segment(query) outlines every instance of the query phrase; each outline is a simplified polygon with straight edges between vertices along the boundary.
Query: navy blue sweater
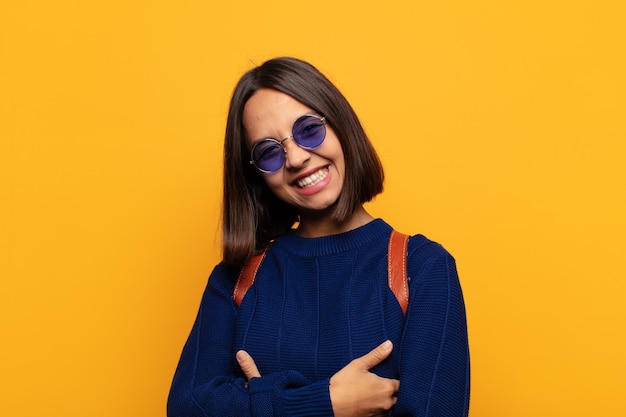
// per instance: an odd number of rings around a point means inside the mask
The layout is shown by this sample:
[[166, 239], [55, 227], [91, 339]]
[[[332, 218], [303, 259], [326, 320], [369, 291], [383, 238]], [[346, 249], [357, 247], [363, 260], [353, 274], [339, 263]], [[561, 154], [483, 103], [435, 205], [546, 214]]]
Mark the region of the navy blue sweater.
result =
[[[395, 345], [390, 357], [371, 371], [381, 376], [400, 379], [400, 386], [393, 416], [461, 417], [467, 415], [469, 404], [469, 357], [464, 303], [453, 259], [445, 249], [421, 235], [411, 236], [408, 247], [409, 307], [405, 317], [387, 282], [387, 244], [392, 228], [382, 220], [377, 219], [359, 228], [342, 234], [313, 238], [303, 238], [291, 233], [281, 236], [270, 247], [252, 286], [238, 309], [231, 296], [240, 269], [224, 263], [218, 264], [212, 273], [202, 299], [198, 315], [181, 356], [168, 399], [168, 417], [224, 416], [333, 416], [329, 392], [329, 378], [352, 360], [365, 354], [389, 338]], [[234, 355], [241, 349], [247, 350], [255, 361], [262, 377], [250, 380], [248, 387]]]

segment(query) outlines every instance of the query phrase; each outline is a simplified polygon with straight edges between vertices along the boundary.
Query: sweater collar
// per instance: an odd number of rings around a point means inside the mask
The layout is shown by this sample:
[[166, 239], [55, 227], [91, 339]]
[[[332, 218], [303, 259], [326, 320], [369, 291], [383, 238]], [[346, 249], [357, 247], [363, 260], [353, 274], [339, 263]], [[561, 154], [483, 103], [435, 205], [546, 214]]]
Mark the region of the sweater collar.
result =
[[306, 257], [313, 256], [323, 256], [352, 250], [382, 239], [387, 239], [392, 230], [391, 226], [379, 218], [355, 229], [342, 233], [319, 237], [311, 238], [300, 237], [292, 230], [276, 239], [273, 245], [278, 245], [282, 248], [297, 255]]

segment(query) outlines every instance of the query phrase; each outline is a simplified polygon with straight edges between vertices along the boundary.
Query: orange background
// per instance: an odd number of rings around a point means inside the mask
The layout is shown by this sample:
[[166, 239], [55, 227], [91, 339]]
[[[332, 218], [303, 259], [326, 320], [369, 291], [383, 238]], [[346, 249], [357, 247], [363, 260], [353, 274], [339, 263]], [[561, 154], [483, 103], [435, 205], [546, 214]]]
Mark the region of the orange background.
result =
[[383, 217], [402, 232], [422, 233], [442, 243], [456, 256], [467, 302], [473, 370], [471, 417], [623, 416], [626, 387], [626, 277], [625, 258], [626, 208], [626, 6], [623, 1], [365, 1], [269, 2], [154, 1], [21, 1], [0, 4], [0, 335], [0, 416], [164, 416], [168, 387], [208, 276], [219, 257], [219, 219], [221, 184], [221, 149], [227, 103], [236, 79], [247, 69], [275, 55], [294, 55], [313, 62], [339, 86], [356, 109], [387, 167], [386, 192], [368, 207], [373, 215]]

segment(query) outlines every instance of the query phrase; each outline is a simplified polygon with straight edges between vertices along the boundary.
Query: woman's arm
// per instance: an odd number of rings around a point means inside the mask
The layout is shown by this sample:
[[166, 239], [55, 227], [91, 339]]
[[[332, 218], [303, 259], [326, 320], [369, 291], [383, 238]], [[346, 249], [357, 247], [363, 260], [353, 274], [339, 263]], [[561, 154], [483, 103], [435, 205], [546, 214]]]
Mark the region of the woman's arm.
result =
[[417, 245], [409, 254], [408, 265], [410, 280], [410, 297], [400, 355], [400, 388], [394, 412], [395, 416], [448, 417], [464, 417], [468, 415], [470, 383], [470, 371], [467, 329], [464, 303], [454, 260], [440, 245], [430, 242]]
[[251, 415], [250, 398], [243, 378], [236, 378], [232, 365], [231, 352], [236, 311], [231, 305], [227, 288], [228, 279], [236, 271], [225, 264], [219, 264], [212, 273], [202, 299], [198, 313], [191, 332], [183, 349], [170, 391], [167, 407], [168, 417], [188, 417], [221, 415], [244, 416]]

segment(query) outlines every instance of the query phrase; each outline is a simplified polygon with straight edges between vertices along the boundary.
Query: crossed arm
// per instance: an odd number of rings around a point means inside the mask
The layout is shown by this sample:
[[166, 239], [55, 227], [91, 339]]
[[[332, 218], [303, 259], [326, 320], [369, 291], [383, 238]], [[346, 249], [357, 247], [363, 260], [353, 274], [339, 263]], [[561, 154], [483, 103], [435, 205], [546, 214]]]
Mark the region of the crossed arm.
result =
[[[382, 378], [371, 372], [370, 369], [385, 360], [391, 352], [393, 348], [391, 341], [386, 341], [362, 357], [355, 359], [331, 377], [329, 389], [332, 406], [335, 417], [351, 417], [384, 416], [389, 415], [391, 409], [396, 402], [400, 382], [394, 379]], [[260, 378], [261, 376], [253, 359], [246, 351], [240, 350], [236, 356], [238, 362], [247, 379]]]

